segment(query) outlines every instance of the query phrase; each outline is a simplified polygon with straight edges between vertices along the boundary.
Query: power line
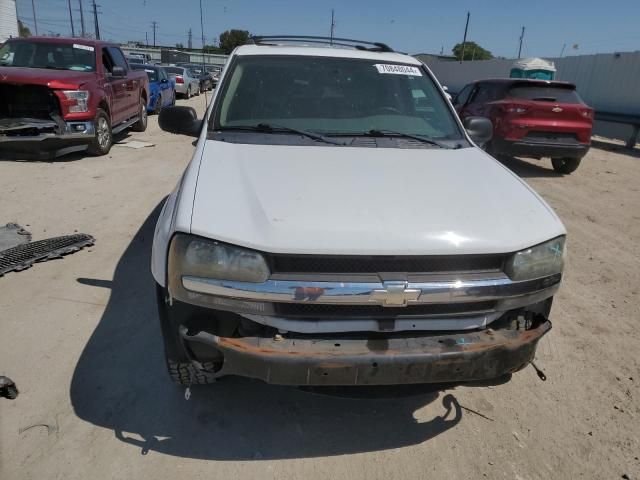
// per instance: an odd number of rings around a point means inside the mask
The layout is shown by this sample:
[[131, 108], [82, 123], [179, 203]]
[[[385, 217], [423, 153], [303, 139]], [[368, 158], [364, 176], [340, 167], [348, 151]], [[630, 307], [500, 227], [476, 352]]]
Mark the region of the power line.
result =
[[155, 48], [156, 44], [156, 35], [157, 23], [156, 21], [152, 21], [153, 35], [153, 45]]
[[68, 0], [68, 6], [70, 21], [72, 37], [75, 37], [75, 33], [73, 20], [71, 4], [71, 0]]
[[81, 36], [84, 38], [86, 36], [84, 19], [83, 10], [82, 0], [78, 0], [79, 2], [80, 11], [81, 25]]
[[95, 2], [95, 0], [93, 0], [92, 5], [93, 9], [94, 23], [94, 30], [96, 39], [100, 40], [100, 33], [98, 17], [97, 6]]
[[460, 60], [461, 64], [464, 59], [465, 50], [467, 35], [469, 22], [470, 16], [470, 12], [467, 12], [467, 16], [465, 28], [464, 33], [462, 48], [462, 54]]

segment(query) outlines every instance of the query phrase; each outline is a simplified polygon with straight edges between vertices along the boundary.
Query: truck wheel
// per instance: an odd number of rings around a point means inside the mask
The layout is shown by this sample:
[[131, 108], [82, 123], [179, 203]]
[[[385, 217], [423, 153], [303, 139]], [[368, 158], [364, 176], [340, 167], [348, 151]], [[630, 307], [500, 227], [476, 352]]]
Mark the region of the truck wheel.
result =
[[554, 170], [559, 173], [565, 174], [569, 174], [575, 171], [579, 166], [581, 162], [581, 158], [552, 158], [552, 165]]
[[[169, 375], [172, 381], [178, 384], [185, 385], [205, 384], [214, 383], [207, 378], [207, 376], [198, 371], [191, 363], [182, 363], [167, 359], [167, 367]], [[204, 368], [214, 370], [214, 363], [207, 362], [202, 364]]]
[[146, 102], [142, 98], [140, 102], [140, 107], [139, 120], [130, 127], [132, 131], [140, 132], [144, 132], [147, 127], [147, 115]]
[[113, 136], [111, 128], [111, 122], [108, 114], [103, 109], [98, 109], [94, 120], [95, 136], [87, 150], [91, 155], [100, 156], [108, 154], [113, 143]]

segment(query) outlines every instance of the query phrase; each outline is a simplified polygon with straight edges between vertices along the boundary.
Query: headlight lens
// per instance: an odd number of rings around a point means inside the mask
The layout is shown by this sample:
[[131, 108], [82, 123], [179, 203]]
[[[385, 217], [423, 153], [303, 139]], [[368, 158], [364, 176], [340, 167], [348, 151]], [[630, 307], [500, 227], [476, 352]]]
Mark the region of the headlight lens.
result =
[[510, 258], [506, 266], [506, 274], [513, 280], [525, 280], [539, 278], [563, 272], [565, 248], [565, 237], [561, 236], [544, 243], [516, 253]]
[[169, 260], [169, 271], [170, 277], [180, 281], [182, 276], [194, 276], [218, 279], [260, 283], [267, 280], [270, 274], [268, 266], [263, 256], [256, 252], [242, 248], [224, 244], [214, 241], [186, 235], [176, 235], [172, 242]]
[[88, 112], [88, 107], [89, 91], [77, 90], [65, 90], [62, 92], [67, 99], [69, 111], [74, 113], [79, 112]]

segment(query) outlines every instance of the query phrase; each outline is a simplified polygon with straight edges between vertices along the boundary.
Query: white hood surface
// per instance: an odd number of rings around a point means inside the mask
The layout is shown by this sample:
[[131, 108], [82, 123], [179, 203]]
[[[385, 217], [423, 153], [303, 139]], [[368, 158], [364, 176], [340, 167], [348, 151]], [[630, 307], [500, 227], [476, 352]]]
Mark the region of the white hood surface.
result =
[[191, 221], [191, 233], [261, 251], [277, 253], [377, 255], [422, 255], [507, 253], [529, 247], [565, 233], [562, 223], [547, 205], [521, 180], [478, 148], [448, 149], [428, 148], [418, 149], [314, 146], [287, 146], [253, 145], [208, 141], [204, 149], [198, 176]]

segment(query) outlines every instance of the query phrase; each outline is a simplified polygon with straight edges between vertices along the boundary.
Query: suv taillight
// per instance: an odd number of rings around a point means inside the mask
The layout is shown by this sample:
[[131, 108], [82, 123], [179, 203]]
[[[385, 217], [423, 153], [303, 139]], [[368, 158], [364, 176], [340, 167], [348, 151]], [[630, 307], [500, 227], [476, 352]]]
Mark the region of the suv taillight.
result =
[[580, 109], [580, 113], [584, 118], [593, 119], [594, 117], [594, 110], [590, 108], [586, 108], [584, 109]]
[[500, 105], [501, 110], [506, 113], [518, 114], [522, 114], [526, 113], [529, 109], [529, 108], [524, 106], [524, 105], [519, 104], [505, 103]]
[[184, 84], [184, 80], [182, 76], [178, 75], [176, 75], [175, 79], [177, 84]]

